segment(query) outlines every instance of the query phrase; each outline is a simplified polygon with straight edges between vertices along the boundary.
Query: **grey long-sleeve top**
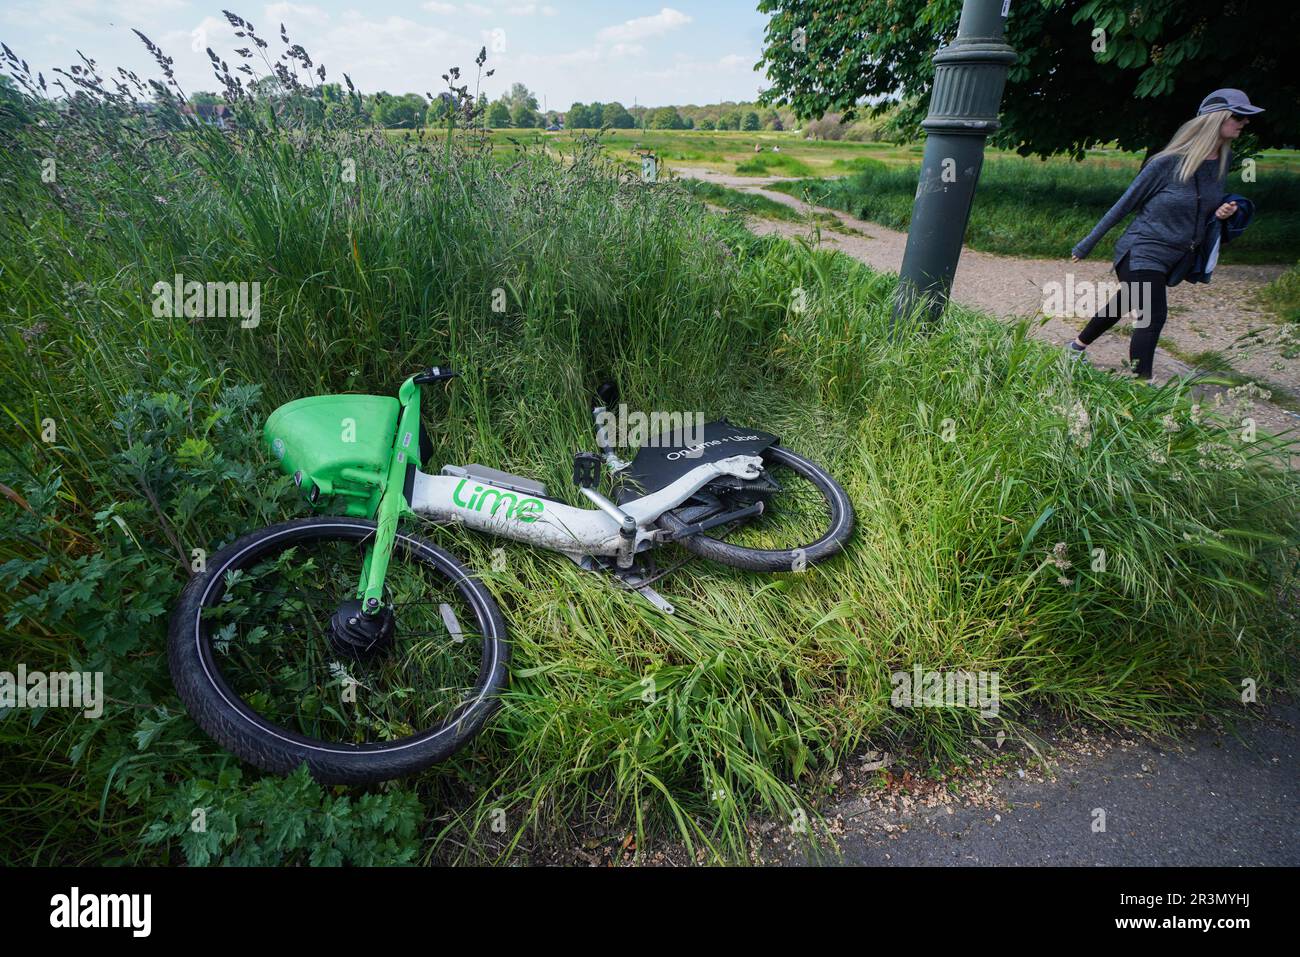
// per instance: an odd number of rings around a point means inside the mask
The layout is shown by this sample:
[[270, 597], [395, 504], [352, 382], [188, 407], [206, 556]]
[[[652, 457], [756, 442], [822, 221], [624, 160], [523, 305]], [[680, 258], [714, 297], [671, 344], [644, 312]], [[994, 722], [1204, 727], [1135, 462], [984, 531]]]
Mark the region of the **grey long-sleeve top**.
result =
[[1159, 156], [1148, 162], [1122, 196], [1072, 252], [1079, 259], [1085, 258], [1099, 240], [1135, 208], [1137, 213], [1116, 244], [1114, 261], [1116, 265], [1128, 254], [1130, 270], [1155, 270], [1167, 272], [1181, 259], [1224, 194], [1225, 181], [1219, 176], [1219, 159], [1207, 159], [1192, 178], [1185, 182], [1178, 180], [1177, 170], [1182, 158], [1176, 156]]

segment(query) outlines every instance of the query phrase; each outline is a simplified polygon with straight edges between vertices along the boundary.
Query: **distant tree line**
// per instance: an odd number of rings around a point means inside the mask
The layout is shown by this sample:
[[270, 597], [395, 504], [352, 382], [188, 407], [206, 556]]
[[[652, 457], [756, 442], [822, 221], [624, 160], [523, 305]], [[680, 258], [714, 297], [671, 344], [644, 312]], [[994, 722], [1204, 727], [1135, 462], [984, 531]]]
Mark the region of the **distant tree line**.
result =
[[[721, 104], [649, 107], [634, 105], [629, 108], [618, 102], [574, 102], [567, 111], [541, 110], [537, 96], [522, 83], [515, 82], [508, 91], [490, 103], [485, 97], [479, 102], [486, 125], [492, 128], [639, 129], [664, 130], [780, 131], [798, 129], [817, 139], [877, 139], [884, 121], [843, 123], [837, 112], [816, 120], [800, 123], [789, 109], [750, 103], [725, 102]], [[444, 126], [454, 103], [449, 93], [428, 97], [416, 93], [396, 94], [383, 91], [358, 97], [349, 95], [336, 83], [321, 85], [319, 99], [308, 100], [304, 109], [321, 118], [330, 118], [337, 112], [360, 113], [362, 119], [378, 127], [397, 130]], [[274, 76], [253, 82], [254, 94], [274, 100], [285, 96]], [[195, 105], [219, 105], [223, 98], [218, 94], [200, 91], [189, 96]]]

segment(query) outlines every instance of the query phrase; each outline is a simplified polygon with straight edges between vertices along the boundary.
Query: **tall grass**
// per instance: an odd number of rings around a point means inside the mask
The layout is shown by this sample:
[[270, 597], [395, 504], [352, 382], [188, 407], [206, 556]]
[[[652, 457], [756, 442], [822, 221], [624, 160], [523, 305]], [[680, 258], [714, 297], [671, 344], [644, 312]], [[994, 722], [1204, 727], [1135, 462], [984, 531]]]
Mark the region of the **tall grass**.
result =
[[[1001, 254], [1050, 258], [1068, 258], [1070, 249], [1085, 236], [1127, 188], [1137, 169], [1091, 163], [1039, 162], [1015, 158], [985, 161], [964, 241], [973, 248]], [[1247, 196], [1256, 204], [1257, 218], [1241, 237], [1224, 247], [1222, 259], [1230, 263], [1273, 263], [1294, 261], [1300, 253], [1300, 174], [1279, 170], [1260, 171], [1257, 182], [1241, 183], [1240, 173], [1230, 174], [1226, 190]], [[891, 166], [868, 161], [859, 172], [839, 180], [812, 180], [777, 184], [772, 187], [898, 230], [908, 229], [920, 168]], [[1098, 259], [1113, 255], [1114, 245], [1128, 223], [1126, 219], [1096, 246], [1092, 255]]]
[[[1236, 709], [1245, 676], [1267, 689], [1292, 685], [1297, 484], [1280, 442], [1240, 442], [1237, 409], [1191, 409], [1183, 383], [1152, 390], [1069, 364], [1016, 329], [956, 307], [931, 335], [896, 335], [889, 316], [894, 280], [837, 255], [747, 233], [669, 184], [642, 185], [582, 147], [558, 163], [527, 149], [503, 167], [485, 143], [459, 133], [433, 143], [296, 126], [245, 110], [239, 131], [151, 129], [102, 102], [58, 118], [40, 101], [7, 91], [0, 114], [2, 195], [0, 401], [6, 420], [0, 610], [5, 617], [4, 665], [105, 670], [109, 707], [99, 722], [60, 711], [0, 715], [1, 859], [10, 862], [382, 862], [514, 859], [582, 834], [634, 835], [640, 853], [679, 839], [705, 860], [742, 858], [752, 818], [812, 808], [837, 764], [866, 742], [952, 760], [981, 729], [1010, 730], [1033, 708], [1151, 731], [1211, 710]], [[473, 747], [423, 776], [361, 794], [253, 774], [203, 736], [182, 712], [165, 673], [164, 622], [192, 555], [302, 509], [258, 448], [258, 425], [279, 402], [323, 391], [391, 392], [415, 368], [448, 359], [465, 377], [424, 406], [434, 446], [432, 463], [477, 461], [538, 477], [565, 495], [570, 451], [590, 446], [589, 392], [613, 374], [633, 408], [696, 410], [769, 429], [840, 477], [858, 512], [859, 530], [843, 558], [802, 573], [762, 577], [693, 561], [659, 585], [679, 609], [671, 618], [553, 555], [506, 544], [504, 567], [490, 559], [495, 542], [436, 527], [422, 530], [478, 568], [502, 605], [516, 649], [505, 709]], [[1000, 672], [1001, 713], [991, 724], [970, 710], [891, 708], [891, 673], [913, 667]], [[262, 282], [262, 323], [153, 317], [151, 288], [173, 278]], [[58, 180], [42, 182], [40, 160], [55, 151]], [[190, 828], [194, 808], [207, 808], [207, 832]]]
[[1279, 276], [1260, 291], [1260, 298], [1267, 307], [1283, 321], [1293, 323], [1300, 323], [1300, 262]]

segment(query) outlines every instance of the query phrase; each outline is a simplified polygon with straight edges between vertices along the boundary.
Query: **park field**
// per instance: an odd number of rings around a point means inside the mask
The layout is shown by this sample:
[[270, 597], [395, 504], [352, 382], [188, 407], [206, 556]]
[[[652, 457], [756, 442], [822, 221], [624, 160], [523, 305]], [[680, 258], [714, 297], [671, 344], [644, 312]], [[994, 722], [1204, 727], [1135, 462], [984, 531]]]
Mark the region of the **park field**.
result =
[[[794, 132], [633, 130], [607, 130], [596, 137], [605, 156], [630, 170], [637, 167], [644, 152], [654, 152], [668, 174], [704, 170], [736, 177], [753, 177], [757, 184], [903, 232], [909, 227], [923, 145], [879, 142], [811, 141]], [[1141, 167], [1141, 154], [1109, 149], [1089, 150], [1083, 160], [1025, 158], [1010, 150], [988, 149], [965, 240], [974, 249], [1007, 255], [1042, 258], [1065, 257], [1118, 198]], [[1241, 183], [1240, 172], [1229, 175], [1228, 189], [1254, 199], [1257, 219], [1242, 237], [1223, 251], [1224, 263], [1295, 263], [1300, 257], [1300, 150], [1273, 150], [1256, 157], [1255, 182]], [[542, 152], [557, 159], [572, 154], [597, 133], [585, 130], [553, 132], [499, 129], [488, 132], [499, 162], [509, 164], [522, 152]], [[789, 217], [783, 208], [761, 197], [713, 187], [704, 199], [753, 214]], [[1094, 249], [1093, 257], [1109, 257], [1123, 229], [1121, 224]], [[416, 136], [391, 130], [389, 136]]]
[[[666, 166], [699, 168], [736, 175], [807, 177], [842, 177], [859, 171], [874, 160], [894, 168], [918, 165], [923, 151], [923, 143], [855, 142], [804, 139], [801, 133], [765, 131], [751, 132], [682, 130], [632, 130], [607, 130], [599, 137], [605, 151], [617, 159], [631, 161], [643, 151], [653, 151]], [[1141, 155], [1114, 149], [1090, 149], [1081, 164], [1062, 156], [1045, 161], [1020, 156], [1013, 151], [989, 148], [987, 159], [1008, 159], [1045, 169], [1080, 167], [1121, 170], [1131, 177], [1141, 165]], [[596, 133], [588, 130], [546, 132], [534, 129], [499, 129], [489, 131], [495, 147], [507, 151], [531, 144], [559, 152], [571, 149], [576, 143]], [[1300, 150], [1270, 150], [1257, 157], [1257, 170], [1262, 174], [1276, 172], [1300, 173]], [[756, 155], [755, 144], [763, 149]]]

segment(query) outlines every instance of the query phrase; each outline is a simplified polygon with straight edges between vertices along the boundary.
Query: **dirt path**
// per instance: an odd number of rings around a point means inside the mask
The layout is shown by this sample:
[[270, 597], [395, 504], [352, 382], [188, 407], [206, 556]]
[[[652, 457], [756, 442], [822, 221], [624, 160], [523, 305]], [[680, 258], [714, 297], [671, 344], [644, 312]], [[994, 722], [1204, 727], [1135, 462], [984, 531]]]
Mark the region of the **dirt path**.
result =
[[[1286, 404], [1300, 404], [1300, 343], [1288, 338], [1292, 330], [1272, 318], [1254, 299], [1259, 288], [1284, 272], [1286, 266], [1252, 265], [1220, 265], [1211, 284], [1183, 284], [1169, 291], [1169, 316], [1154, 363], [1154, 377], [1159, 383], [1192, 370], [1186, 360], [1213, 350], [1227, 360], [1233, 370], [1278, 394]], [[1063, 345], [1085, 324], [1086, 318], [1044, 317], [1045, 288], [1051, 283], [1082, 282], [1115, 282], [1108, 260], [1088, 260], [1077, 262], [1009, 257], [964, 248], [951, 295], [958, 303], [1006, 318], [1031, 316], [1046, 320], [1033, 331], [1041, 339]], [[765, 188], [784, 177], [741, 177], [693, 167], [674, 167], [675, 173], [761, 196], [804, 213], [829, 213], [837, 218], [846, 231], [822, 230], [821, 242], [881, 271], [899, 272], [908, 235], [830, 208], [810, 205], [784, 193]], [[1128, 339], [1110, 332], [1089, 347], [1088, 358], [1096, 366], [1120, 371], [1128, 355]], [[1256, 405], [1259, 424], [1276, 432], [1300, 428], [1300, 416], [1272, 402]], [[757, 235], [805, 236], [806, 225], [751, 216], [749, 226]], [[1206, 394], [1224, 390], [1206, 386]], [[1293, 358], [1283, 355], [1288, 349], [1297, 353]]]

